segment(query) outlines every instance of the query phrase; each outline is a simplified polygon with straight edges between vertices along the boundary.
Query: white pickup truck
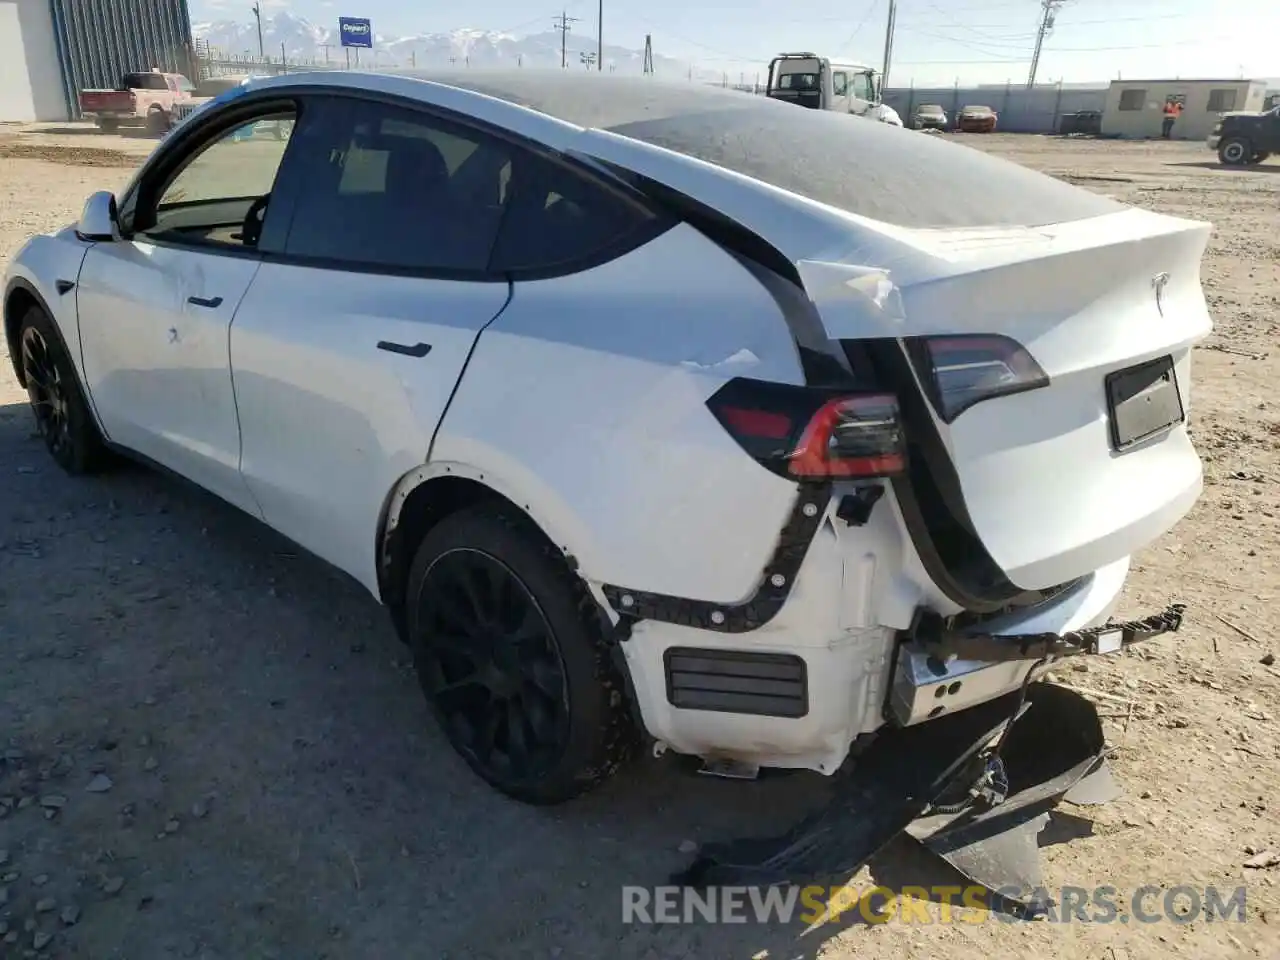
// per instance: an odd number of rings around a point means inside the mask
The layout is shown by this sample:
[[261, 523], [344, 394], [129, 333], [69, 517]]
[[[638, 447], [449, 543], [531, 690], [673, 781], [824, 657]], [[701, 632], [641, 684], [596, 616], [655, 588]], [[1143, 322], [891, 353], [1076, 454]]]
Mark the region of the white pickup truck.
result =
[[767, 96], [813, 109], [838, 111], [899, 126], [903, 124], [898, 112], [881, 101], [880, 77], [873, 67], [858, 63], [837, 61], [808, 52], [779, 54], [770, 63], [766, 92]]

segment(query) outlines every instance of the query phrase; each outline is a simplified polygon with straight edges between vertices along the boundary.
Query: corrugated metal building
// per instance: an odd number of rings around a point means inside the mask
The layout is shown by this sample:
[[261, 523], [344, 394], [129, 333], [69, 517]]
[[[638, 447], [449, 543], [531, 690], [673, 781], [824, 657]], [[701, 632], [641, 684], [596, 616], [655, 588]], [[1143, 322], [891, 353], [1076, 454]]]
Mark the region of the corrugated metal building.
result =
[[0, 3], [0, 121], [61, 120], [78, 118], [78, 90], [87, 87], [116, 87], [123, 73], [156, 69], [189, 74], [192, 68], [193, 51], [188, 0], [5, 0]]
[[1182, 103], [1183, 111], [1175, 123], [1171, 136], [1175, 139], [1203, 140], [1208, 137], [1219, 115], [1231, 111], [1262, 111], [1267, 89], [1267, 82], [1242, 79], [1196, 79], [1192, 80], [1135, 80], [1113, 81], [1108, 89], [1102, 124], [1103, 134], [1130, 138], [1161, 137], [1165, 103], [1174, 98]]

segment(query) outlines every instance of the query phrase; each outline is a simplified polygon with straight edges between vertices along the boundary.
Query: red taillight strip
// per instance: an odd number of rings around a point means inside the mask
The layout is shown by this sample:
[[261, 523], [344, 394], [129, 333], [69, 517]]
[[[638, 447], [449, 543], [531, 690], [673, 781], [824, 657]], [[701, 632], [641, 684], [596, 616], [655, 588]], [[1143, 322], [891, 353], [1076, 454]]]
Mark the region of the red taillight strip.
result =
[[[834, 399], [823, 405], [810, 420], [799, 442], [789, 458], [789, 469], [792, 475], [799, 477], [864, 478], [888, 476], [900, 473], [905, 469], [905, 454], [901, 442], [901, 428], [896, 399], [887, 393]], [[882, 406], [886, 412], [869, 415], [861, 424], [871, 430], [879, 428], [896, 429], [899, 434], [894, 448], [855, 456], [832, 454], [835, 429], [852, 413], [857, 413], [858, 407]]]
[[793, 426], [791, 418], [785, 415], [761, 410], [727, 406], [720, 408], [720, 413], [725, 422], [734, 430], [744, 435], [766, 439], [785, 439], [790, 436]]

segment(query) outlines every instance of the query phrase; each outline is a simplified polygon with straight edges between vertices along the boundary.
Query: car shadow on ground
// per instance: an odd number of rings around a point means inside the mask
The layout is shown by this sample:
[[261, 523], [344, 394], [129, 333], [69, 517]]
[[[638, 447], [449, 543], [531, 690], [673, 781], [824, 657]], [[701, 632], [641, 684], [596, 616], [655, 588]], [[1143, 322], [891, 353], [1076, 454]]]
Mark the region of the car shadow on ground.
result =
[[148, 130], [145, 126], [121, 126], [111, 131], [103, 131], [93, 124], [85, 122], [69, 124], [62, 126], [46, 126], [40, 128], [40, 133], [48, 135], [68, 135], [96, 137], [101, 136], [118, 136], [130, 139], [157, 140], [161, 139], [161, 135]]
[[[40, 895], [80, 905], [78, 923], [55, 934], [86, 957], [180, 954], [213, 957], [683, 957], [814, 957], [834, 934], [866, 935], [856, 914], [804, 935], [804, 923], [624, 923], [624, 887], [659, 887], [690, 861], [689, 842], [778, 834], [830, 796], [830, 781], [804, 774], [745, 783], [689, 775], [668, 759], [641, 758], [602, 789], [568, 805], [540, 810], [506, 800], [471, 775], [430, 721], [407, 655], [381, 607], [358, 585], [217, 499], [129, 463], [94, 478], [68, 478], [49, 458], [24, 404], [0, 407], [0, 725], [14, 754], [0, 765], [0, 798], [33, 797], [0, 820], [0, 840], [13, 870], [49, 878]], [[926, 887], [952, 882], [953, 871], [937, 860], [909, 861], [920, 852], [905, 841], [881, 853], [872, 870], [888, 886], [909, 875]], [[11, 924], [49, 921], [14, 888]], [[109, 777], [108, 792], [85, 792], [91, 773]], [[58, 790], [64, 805], [42, 809], [41, 793]]]
[[1273, 163], [1268, 161], [1258, 164], [1235, 166], [1226, 165], [1215, 161], [1169, 161], [1164, 165], [1173, 167], [1196, 168], [1208, 169], [1229, 174], [1252, 173], [1273, 173], [1280, 174], [1280, 163]]

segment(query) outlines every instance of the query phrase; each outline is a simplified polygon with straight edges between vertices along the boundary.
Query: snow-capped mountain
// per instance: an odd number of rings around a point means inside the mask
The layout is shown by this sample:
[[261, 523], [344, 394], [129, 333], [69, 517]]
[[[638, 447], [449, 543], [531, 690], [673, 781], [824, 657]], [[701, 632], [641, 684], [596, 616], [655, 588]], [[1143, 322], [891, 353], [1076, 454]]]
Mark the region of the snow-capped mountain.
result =
[[[446, 33], [425, 33], [401, 37], [376, 32], [374, 50], [361, 50], [359, 56], [361, 66], [438, 67], [461, 66], [480, 67], [533, 67], [558, 68], [561, 63], [561, 36], [555, 31], [525, 36], [475, 29], [461, 29]], [[339, 43], [337, 24], [326, 28], [284, 11], [262, 16], [263, 49], [267, 57], [279, 61], [282, 43], [289, 62], [346, 64], [346, 53]], [[256, 23], [225, 20], [192, 24], [193, 36], [207, 43], [213, 55], [231, 57], [256, 56], [259, 48]], [[643, 73], [643, 51], [605, 43], [604, 50], [605, 69], [621, 73]], [[655, 72], [668, 77], [692, 77], [702, 80], [720, 80], [720, 74], [709, 74], [677, 59], [655, 56]], [[566, 42], [568, 64], [582, 70], [582, 54], [596, 54], [596, 40], [588, 31], [570, 32]]]

